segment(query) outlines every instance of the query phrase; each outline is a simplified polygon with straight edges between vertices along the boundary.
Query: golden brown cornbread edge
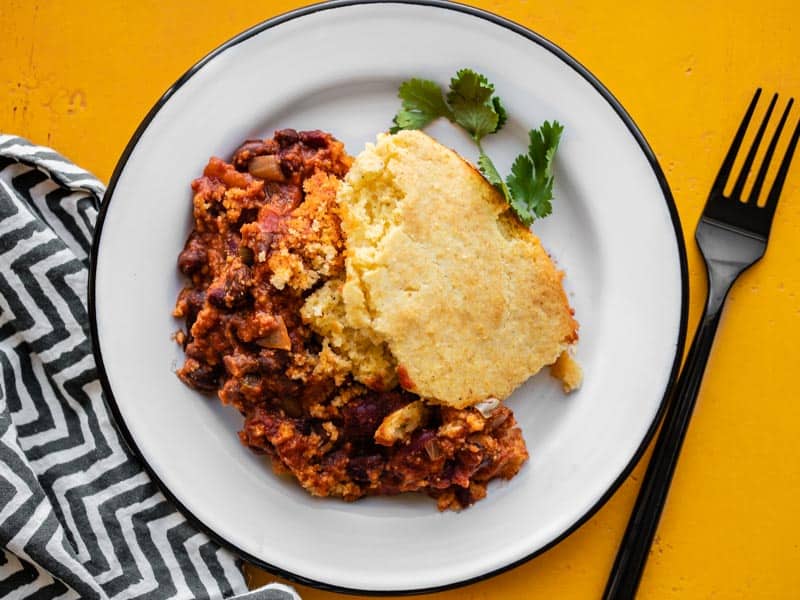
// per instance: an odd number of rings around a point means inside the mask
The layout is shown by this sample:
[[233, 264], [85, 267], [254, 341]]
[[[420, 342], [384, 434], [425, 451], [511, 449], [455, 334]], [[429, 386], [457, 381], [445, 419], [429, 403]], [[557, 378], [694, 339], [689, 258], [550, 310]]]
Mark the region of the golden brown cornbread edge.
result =
[[[369, 354], [384, 355], [387, 348], [393, 359], [379, 362], [388, 371], [378, 375], [385, 382], [397, 378], [402, 386], [433, 402], [461, 408], [493, 396], [502, 400], [543, 367], [552, 363], [577, 340], [577, 325], [562, 285], [562, 277], [534, 234], [513, 216], [503, 198], [471, 164], [420, 131], [404, 131], [392, 136], [382, 135], [358, 156], [336, 195], [346, 239], [346, 278], [340, 291], [345, 323], [335, 327], [337, 332], [359, 330], [358, 344], [337, 337], [339, 347], [354, 365], [365, 352], [364, 361], [374, 366], [377, 362]], [[313, 313], [331, 315], [331, 307], [318, 307]], [[314, 327], [324, 319], [308, 318]], [[375, 347], [364, 346], [364, 335]]]

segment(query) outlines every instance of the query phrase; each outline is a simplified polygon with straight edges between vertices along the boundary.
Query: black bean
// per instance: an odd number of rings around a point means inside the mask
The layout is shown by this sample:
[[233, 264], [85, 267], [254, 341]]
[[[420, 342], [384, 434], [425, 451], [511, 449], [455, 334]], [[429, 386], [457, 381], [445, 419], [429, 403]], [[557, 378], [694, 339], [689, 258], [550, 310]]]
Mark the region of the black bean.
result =
[[220, 371], [218, 367], [200, 363], [196, 367], [190, 370], [183, 369], [178, 372], [179, 377], [188, 385], [200, 391], [209, 392], [217, 391], [220, 374]]

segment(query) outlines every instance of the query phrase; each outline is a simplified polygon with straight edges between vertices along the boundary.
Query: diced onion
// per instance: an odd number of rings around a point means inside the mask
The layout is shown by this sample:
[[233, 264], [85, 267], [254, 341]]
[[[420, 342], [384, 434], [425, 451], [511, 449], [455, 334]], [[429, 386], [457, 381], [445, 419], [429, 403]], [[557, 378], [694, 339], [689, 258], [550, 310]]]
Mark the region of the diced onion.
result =
[[493, 412], [498, 408], [500, 404], [500, 400], [493, 397], [491, 397], [478, 403], [473, 406], [484, 418], [490, 417]]
[[291, 350], [291, 341], [285, 324], [281, 316], [276, 316], [276, 327], [272, 329], [264, 336], [255, 341], [260, 346], [266, 348], [286, 350]]
[[441, 457], [442, 453], [440, 443], [434, 438], [429, 440], [424, 443], [424, 448], [426, 452], [431, 460], [436, 460]]
[[268, 181], [273, 181], [280, 182], [285, 180], [278, 157], [274, 155], [262, 155], [253, 157], [248, 164], [248, 170], [251, 175], [262, 178]]

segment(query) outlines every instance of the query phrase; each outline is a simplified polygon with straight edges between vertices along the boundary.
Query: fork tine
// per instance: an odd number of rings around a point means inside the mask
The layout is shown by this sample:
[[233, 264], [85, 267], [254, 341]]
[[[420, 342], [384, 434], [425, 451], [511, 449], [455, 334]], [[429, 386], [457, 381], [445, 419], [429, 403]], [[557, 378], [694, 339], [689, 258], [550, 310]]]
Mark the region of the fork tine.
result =
[[740, 199], [745, 183], [747, 177], [749, 173], [757, 151], [762, 139], [777, 100], [778, 94], [774, 94], [751, 145], [731, 193], [731, 198], [738, 200]]
[[783, 187], [794, 152], [800, 136], [800, 121], [795, 128], [773, 184], [770, 190], [765, 207], [769, 212], [770, 220], [774, 213], [781, 192]]
[[710, 197], [722, 196], [725, 186], [740, 146], [761, 93], [761, 88], [758, 88], [737, 131], [730, 148], [723, 162], [719, 172], [712, 187]]
[[747, 201], [748, 203], [757, 204], [760, 193], [774, 152], [793, 103], [794, 99], [790, 98], [771, 140], [760, 167]]

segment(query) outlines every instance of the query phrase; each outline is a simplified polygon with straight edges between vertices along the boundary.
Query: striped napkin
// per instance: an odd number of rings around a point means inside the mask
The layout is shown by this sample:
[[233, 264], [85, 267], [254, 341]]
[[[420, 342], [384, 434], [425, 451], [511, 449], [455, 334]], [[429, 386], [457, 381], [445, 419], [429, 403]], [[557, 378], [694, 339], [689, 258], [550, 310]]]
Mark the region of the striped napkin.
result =
[[86, 307], [88, 262], [92, 234], [104, 184], [47, 147], [34, 146], [22, 138], [0, 134], [0, 405], [0, 598], [29, 599], [227, 598], [233, 596], [255, 600], [300, 600], [292, 589], [275, 583], [248, 594], [239, 560], [195, 528], [164, 497], [118, 435], [104, 403], [92, 353]]

